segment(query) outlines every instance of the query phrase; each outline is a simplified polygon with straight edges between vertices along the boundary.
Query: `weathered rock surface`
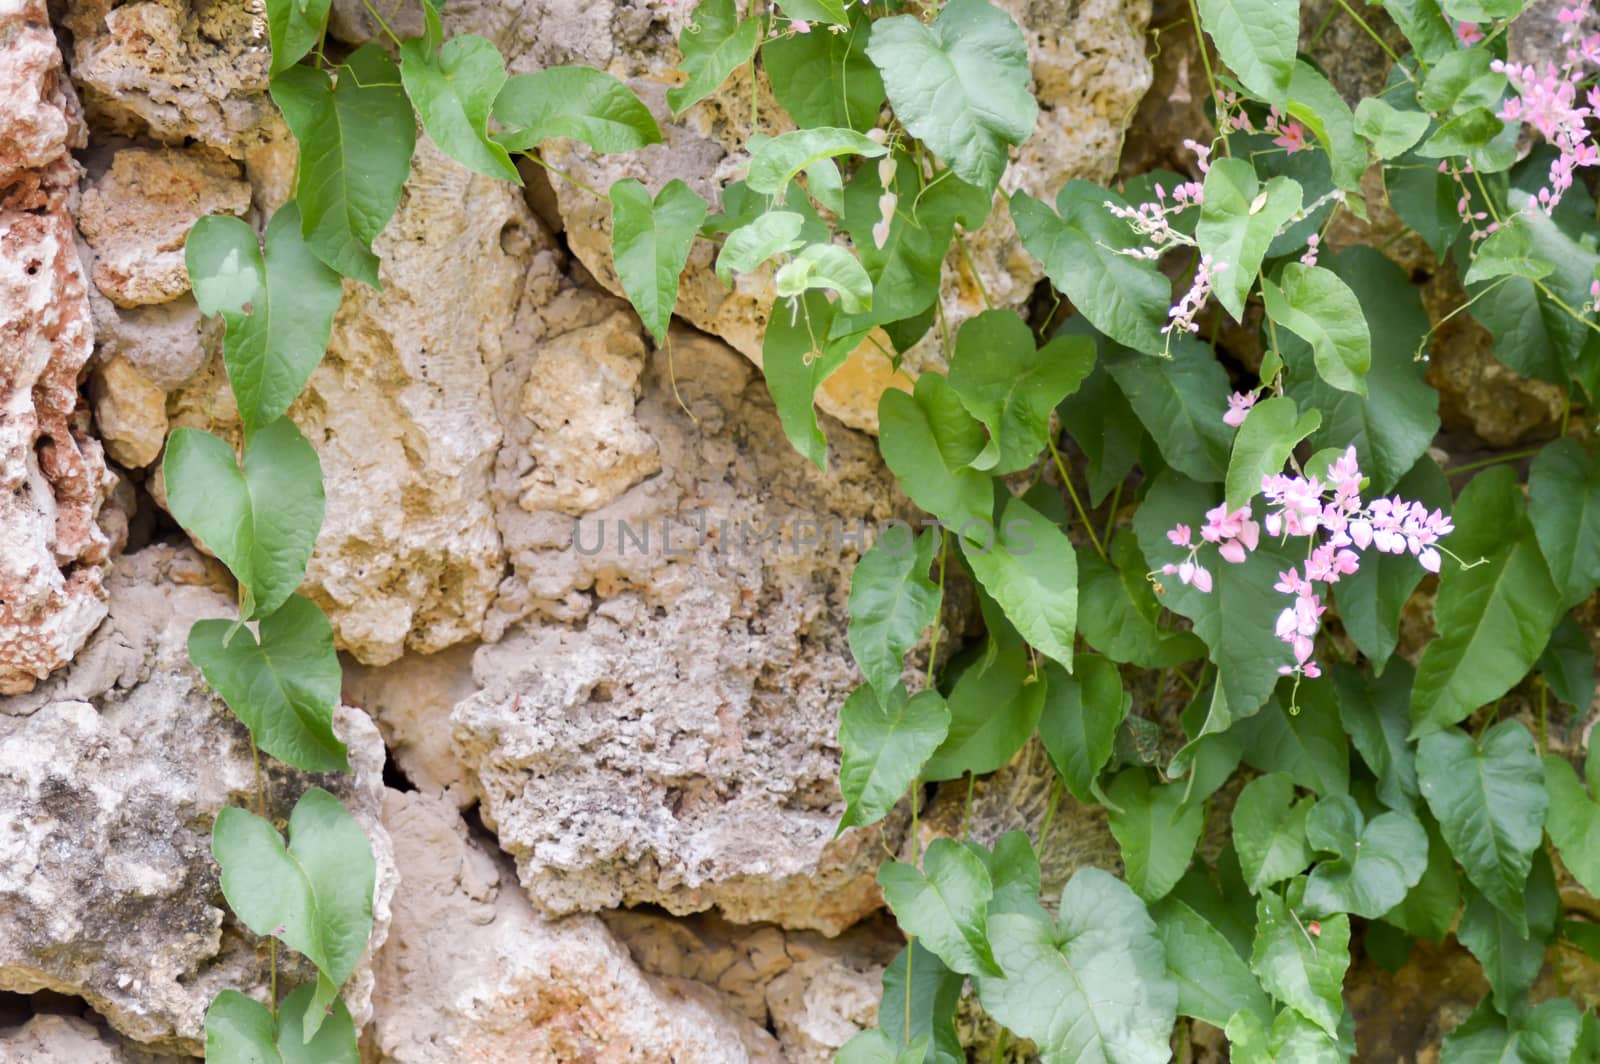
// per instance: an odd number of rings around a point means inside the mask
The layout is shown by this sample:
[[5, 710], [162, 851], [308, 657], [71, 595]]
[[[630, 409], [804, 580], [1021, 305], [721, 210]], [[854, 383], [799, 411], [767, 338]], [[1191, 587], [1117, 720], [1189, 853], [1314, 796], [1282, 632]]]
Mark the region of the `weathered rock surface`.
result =
[[94, 253], [93, 279], [100, 291], [122, 308], [167, 302], [190, 290], [182, 252], [189, 230], [199, 218], [213, 214], [242, 216], [251, 205], [250, 186], [241, 179], [236, 164], [209, 152], [127, 148], [116, 153], [109, 168], [84, 190], [77, 216], [79, 227]]
[[105, 614], [102, 580], [111, 545], [96, 519], [115, 481], [106, 469], [100, 444], [90, 436], [78, 393], [79, 377], [92, 350], [93, 326], [69, 210], [78, 172], [69, 150], [83, 145], [85, 132], [71, 86], [66, 80], [43, 0], [20, 0], [0, 8], [0, 545], [0, 695], [25, 691], [71, 658]]
[[534, 912], [502, 857], [472, 840], [452, 805], [441, 799], [390, 790], [383, 803], [384, 822], [393, 840], [401, 878], [389, 940], [378, 954], [373, 1026], [369, 1036], [380, 1061], [408, 1064], [467, 1061], [485, 1064], [566, 1064], [570, 1062], [689, 1061], [704, 1064], [784, 1061], [770, 1033], [733, 1011], [714, 990], [685, 980], [662, 980], [645, 975], [597, 917], [578, 916], [552, 921]]
[[43, 1013], [18, 1026], [0, 1031], [0, 1059], [11, 1064], [163, 1064], [174, 1064], [172, 1056], [157, 1056], [102, 1030], [85, 1019]]
[[[847, 531], [905, 513], [870, 441], [831, 424], [831, 470], [821, 475], [787, 446], [764, 386], [751, 366], [718, 341], [681, 329], [642, 368], [642, 394], [632, 416], [657, 449], [661, 472], [629, 487], [631, 472], [610, 482], [614, 500], [582, 518], [521, 508], [530, 461], [521, 443], [537, 431], [517, 404], [557, 385], [536, 372], [537, 360], [514, 360], [501, 369], [493, 389], [507, 427], [494, 487], [510, 567], [489, 633], [526, 616], [474, 657], [475, 693], [452, 712], [458, 756], [482, 797], [482, 816], [512, 855], [536, 904], [554, 914], [650, 902], [682, 914], [715, 906], [736, 922], [765, 920], [835, 933], [877, 907], [878, 833], [864, 830], [830, 843], [838, 812], [836, 708], [857, 680], [844, 638], [848, 562], [858, 545], [842, 545], [835, 523]], [[549, 316], [568, 306], [578, 329], [613, 330], [612, 350], [638, 357], [637, 328], [609, 298], [579, 291], [553, 297]], [[604, 377], [609, 365], [594, 359], [587, 372]]]
[[[514, 315], [538, 237], [535, 222], [514, 188], [462, 169], [425, 141], [420, 143], [400, 210], [376, 243], [384, 289], [380, 292], [349, 283], [329, 351], [290, 413], [319, 450], [327, 494], [327, 513], [307, 575], [306, 592], [328, 612], [341, 647], [366, 664], [387, 664], [407, 649], [427, 654], [477, 636], [505, 567], [490, 501], [490, 474], [501, 436], [490, 394], [490, 370], [507, 357], [502, 335]], [[172, 423], [228, 431], [238, 420], [219, 358], [213, 358], [202, 375], [170, 399]]]
[[[192, 621], [235, 614], [225, 579], [193, 552], [158, 545], [119, 559], [110, 579], [110, 615], [72, 665], [30, 694], [0, 701], [0, 803], [12, 828], [0, 836], [0, 989], [25, 993], [46, 989], [81, 997], [126, 1036], [170, 1050], [198, 1052], [206, 1007], [217, 990], [232, 986], [264, 997], [267, 980], [266, 948], [225, 913], [209, 848], [211, 821], [224, 805], [253, 805], [255, 783], [247, 733], [220, 701], [206, 692], [184, 649]], [[285, 818], [301, 793], [313, 783], [337, 792], [370, 834], [379, 866], [373, 943], [383, 941], [396, 879], [388, 839], [378, 821], [383, 751], [376, 729], [365, 714], [342, 708], [335, 725], [349, 746], [355, 775], [304, 776], [266, 758], [267, 803], [275, 816]], [[358, 1021], [370, 1016], [371, 973], [364, 966], [344, 991]], [[296, 982], [307, 970], [279, 951], [285, 978]]]

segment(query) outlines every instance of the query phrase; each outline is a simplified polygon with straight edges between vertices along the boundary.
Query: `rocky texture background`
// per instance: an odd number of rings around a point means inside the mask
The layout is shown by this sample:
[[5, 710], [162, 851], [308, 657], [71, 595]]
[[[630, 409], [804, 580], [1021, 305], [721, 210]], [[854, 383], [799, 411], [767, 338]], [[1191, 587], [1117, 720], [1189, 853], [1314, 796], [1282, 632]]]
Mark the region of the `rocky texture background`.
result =
[[[305, 588], [331, 616], [348, 669], [340, 725], [356, 775], [311, 780], [275, 767], [265, 783], [279, 813], [311, 782], [338, 789], [370, 833], [381, 864], [373, 951], [347, 993], [371, 1061], [823, 1061], [874, 1017], [881, 973], [901, 944], [872, 883], [881, 856], [910, 847], [907, 811], [837, 840], [835, 710], [856, 680], [843, 635], [859, 525], [910, 515], [870, 438], [878, 392], [898, 379], [868, 344], [824, 391], [831, 469], [820, 475], [787, 447], [757, 367], [769, 276], [717, 283], [705, 242], [692, 255], [670, 349], [655, 350], [616, 291], [602, 204], [531, 169], [525, 191], [468, 174], [422, 139], [399, 213], [378, 242], [384, 290], [349, 285], [329, 353], [291, 414], [320, 450], [329, 508]], [[290, 194], [295, 148], [265, 94], [269, 56], [260, 5], [247, 0], [0, 0], [0, 696], [0, 949], [0, 1060], [133, 1063], [199, 1053], [205, 1003], [223, 985], [266, 994], [264, 948], [224, 912], [207, 841], [215, 811], [253, 795], [247, 737], [187, 663], [183, 643], [192, 621], [230, 612], [229, 576], [190, 546], [163, 511], [158, 459], [172, 426], [237, 432], [214, 325], [201, 322], [182, 269], [182, 240], [198, 216], [226, 212], [260, 225]], [[1186, 10], [1172, 1], [1004, 0], [1028, 32], [1042, 118], [1009, 180], [1044, 196], [1068, 179], [1191, 165], [1180, 142], [1202, 133], [1204, 86]], [[516, 72], [581, 61], [625, 77], [661, 120], [667, 143], [621, 160], [558, 146], [550, 159], [590, 184], [682, 177], [707, 196], [740, 171], [753, 91], [762, 132], [785, 123], [767, 85], [734, 81], [673, 124], [664, 101], [689, 5], [631, 0], [452, 0], [446, 26], [494, 39]], [[1466, 449], [1547, 438], [1560, 403], [1499, 371], [1484, 336], [1440, 332], [1433, 362], [1448, 428]], [[944, 311], [957, 322], [984, 305], [1028, 306], [1040, 279], [1001, 206], [945, 265]], [[1442, 1014], [1477, 1000], [1482, 980], [1450, 954], [1429, 963], [1441, 979], [1397, 997], [1376, 969], [1354, 996], [1364, 1020], [1436, 1041]], [[1032, 747], [975, 789], [971, 830], [984, 840], [1047, 820], [1049, 765]], [[1066, 804], [1055, 813], [1044, 868], [1048, 888], [1082, 865], [1119, 866], [1103, 817]], [[1319, 47], [1350, 92], [1376, 67], [1369, 44], [1335, 18]], [[959, 831], [965, 789], [941, 788], [924, 811], [921, 842]], [[345, 47], [373, 36], [360, 0], [334, 0], [333, 35]], [[942, 369], [945, 355], [933, 335], [906, 356], [906, 374]], [[946, 649], [970, 635], [971, 609], [947, 614]], [[1436, 263], [1402, 243], [1404, 266], [1432, 276]], [[1192, 1059], [1213, 1059], [1215, 1039], [1196, 1032]]]

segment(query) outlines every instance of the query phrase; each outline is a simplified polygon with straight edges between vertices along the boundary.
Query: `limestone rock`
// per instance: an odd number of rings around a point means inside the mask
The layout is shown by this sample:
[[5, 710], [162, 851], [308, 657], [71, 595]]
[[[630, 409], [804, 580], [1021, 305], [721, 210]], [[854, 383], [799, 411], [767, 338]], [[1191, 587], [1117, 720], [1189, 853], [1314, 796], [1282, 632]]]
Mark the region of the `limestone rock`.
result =
[[8, 1030], [0, 1030], [0, 1059], [13, 1064], [171, 1064], [174, 1058], [148, 1053], [80, 1018], [44, 1013]]
[[[501, 641], [478, 650], [472, 670], [480, 692], [459, 703], [452, 714], [458, 756], [482, 797], [481, 814], [511, 855], [536, 904], [553, 914], [655, 902], [678, 914], [717, 906], [728, 918], [837, 932], [879, 906], [874, 874], [881, 853], [876, 829], [830, 841], [842, 803], [837, 790], [836, 709], [858, 680], [844, 639], [850, 555], [860, 547], [840, 535], [908, 512], [869, 440], [830, 424], [830, 470], [823, 475], [794, 453], [784, 437], [764, 385], [749, 364], [720, 342], [675, 328], [670, 348], [651, 355], [633, 417], [656, 446], [661, 470], [582, 518], [521, 508], [525, 467], [519, 444], [533, 429], [517, 406], [534, 390], [559, 387], [533, 373], [535, 360], [513, 360], [495, 378], [508, 440], [496, 473], [495, 493], [512, 576], [506, 580], [488, 636]], [[572, 293], [566, 299], [592, 304], [586, 320], [613, 330], [609, 298]], [[636, 336], [614, 341], [635, 351]]]
[[92, 350], [93, 326], [69, 210], [78, 172], [68, 150], [82, 144], [83, 130], [71, 89], [62, 76], [60, 58], [42, 0], [0, 6], [0, 326], [0, 488], [0, 676], [0, 695], [25, 691], [71, 658], [105, 614], [102, 579], [111, 543], [96, 521], [115, 479], [106, 469], [100, 445], [89, 436], [78, 393], [79, 377]]
[[[507, 357], [502, 336], [513, 317], [534, 250], [536, 224], [512, 186], [466, 172], [425, 140], [419, 144], [401, 207], [376, 244], [384, 287], [380, 292], [349, 282], [327, 355], [290, 413], [319, 451], [327, 493], [326, 518], [310, 564], [305, 591], [328, 612], [341, 647], [369, 665], [394, 661], [406, 648], [426, 654], [477, 636], [505, 565], [490, 500], [490, 470], [502, 438], [490, 392], [490, 370]], [[237, 416], [219, 358], [211, 361], [203, 374], [171, 398], [172, 423], [236, 432]]]
[[403, 885], [395, 900], [391, 936], [378, 956], [371, 1041], [384, 1064], [435, 1064], [442, 1061], [472, 1061], [481, 1064], [564, 1064], [573, 1061], [679, 1061], [712, 1064], [782, 1061], [771, 1035], [733, 1011], [710, 989], [686, 982], [657, 980], [642, 973], [599, 920], [589, 915], [550, 921], [535, 913], [502, 859], [471, 839], [452, 805], [440, 799], [390, 790], [384, 802], [384, 822], [393, 840]]
[[267, 95], [270, 55], [266, 22], [259, 7], [239, 1], [192, 3], [188, 0], [78, 0], [65, 6], [62, 22], [73, 38], [72, 76], [84, 99], [90, 118], [98, 128], [179, 145], [192, 140], [238, 157], [283, 126]]
[[[267, 981], [266, 948], [224, 912], [210, 846], [211, 823], [222, 806], [253, 804], [255, 783], [247, 733], [187, 662], [185, 644], [193, 621], [235, 614], [220, 574], [191, 551], [157, 545], [119, 559], [110, 579], [110, 616], [71, 666], [30, 694], [0, 701], [0, 811], [13, 829], [0, 836], [0, 989], [30, 994], [42, 988], [82, 997], [121, 1034], [169, 1051], [198, 1052], [205, 1010], [215, 992], [231, 986], [263, 998]], [[349, 746], [355, 774], [307, 776], [264, 758], [268, 805], [282, 819], [307, 787], [318, 784], [339, 794], [371, 837], [379, 867], [373, 943], [383, 942], [396, 879], [390, 845], [378, 821], [383, 751], [375, 726], [357, 710], [340, 709], [335, 726]], [[364, 964], [344, 993], [358, 1023], [370, 1016], [371, 971]], [[280, 974], [290, 985], [307, 975], [307, 964], [280, 951]]]
[[455, 753], [449, 720], [454, 705], [478, 691], [472, 672], [473, 644], [464, 644], [429, 655], [409, 654], [380, 668], [345, 662], [343, 686], [345, 703], [362, 708], [378, 722], [388, 755], [416, 788], [430, 796], [446, 794], [462, 809], [476, 799], [471, 784]]
[[90, 297], [96, 334], [97, 362], [125, 359], [141, 376], [165, 393], [175, 390], [196, 376], [206, 365], [207, 353], [202, 337], [205, 330], [198, 307], [192, 297], [186, 294], [161, 305], [121, 309], [93, 288]]
[[91, 375], [90, 390], [93, 399], [96, 424], [105, 447], [111, 458], [126, 468], [137, 469], [149, 465], [159, 456], [164, 445], [167, 431], [166, 393], [152, 383], [125, 358], [112, 358], [96, 368]]
[[237, 166], [223, 157], [201, 151], [126, 149], [116, 152], [110, 167], [84, 191], [78, 215], [78, 225], [94, 253], [93, 278], [98, 289], [122, 308], [166, 302], [190, 290], [183, 254], [188, 231], [199, 218], [213, 214], [242, 216], [250, 206], [250, 186], [240, 179]]

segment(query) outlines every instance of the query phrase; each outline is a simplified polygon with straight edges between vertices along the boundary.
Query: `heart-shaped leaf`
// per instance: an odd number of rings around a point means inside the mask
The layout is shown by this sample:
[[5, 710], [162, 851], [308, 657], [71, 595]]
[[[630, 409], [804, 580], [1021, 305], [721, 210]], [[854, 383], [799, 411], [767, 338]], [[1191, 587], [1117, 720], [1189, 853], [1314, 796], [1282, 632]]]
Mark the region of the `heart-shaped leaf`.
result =
[[208, 683], [246, 725], [262, 750], [295, 767], [309, 772], [349, 771], [345, 745], [333, 734], [332, 715], [340, 700], [342, 672], [334, 647], [332, 626], [317, 605], [298, 595], [291, 595], [281, 607], [261, 620], [259, 644], [249, 631], [224, 620], [200, 620], [191, 629], [188, 644], [190, 658], [200, 667]]
[[1120, 845], [1128, 884], [1145, 901], [1154, 902], [1165, 896], [1185, 873], [1198, 842], [1204, 819], [1203, 803], [1185, 803], [1186, 786], [1182, 781], [1151, 785], [1148, 769], [1132, 767], [1117, 775], [1108, 791], [1109, 826]]
[[1255, 976], [1221, 933], [1189, 906], [1175, 897], [1167, 897], [1151, 911], [1164, 947], [1167, 968], [1178, 986], [1178, 1012], [1222, 1028], [1239, 1009], [1249, 1010], [1264, 1020], [1272, 1015], [1272, 1006]]
[[250, 620], [275, 611], [301, 583], [324, 513], [324, 499], [320, 462], [315, 451], [289, 418], [281, 418], [254, 433], [246, 444], [242, 470], [231, 447], [213, 435], [185, 427], [173, 431], [167, 445], [163, 468], [169, 509], [180, 525], [225, 563], [242, 587], [241, 616]]
[[1255, 892], [1301, 873], [1310, 864], [1312, 857], [1306, 838], [1306, 821], [1315, 800], [1309, 797], [1295, 799], [1293, 781], [1288, 774], [1279, 772], [1261, 776], [1245, 785], [1238, 797], [1232, 815], [1233, 840], [1246, 884]]
[[427, 38], [406, 40], [400, 49], [400, 67], [403, 83], [428, 135], [441, 150], [470, 170], [519, 185], [523, 183], [505, 147], [491, 137], [487, 124], [496, 99], [508, 80], [502, 55], [492, 42], [475, 34], [460, 34], [438, 46]]
[[1199, 0], [1200, 22], [1212, 39], [1223, 62], [1235, 72], [1248, 90], [1270, 104], [1281, 106], [1286, 102], [1298, 46], [1300, 0]]
[[1269, 890], [1258, 899], [1256, 936], [1250, 964], [1268, 993], [1306, 1018], [1328, 1035], [1337, 1037], [1340, 1019], [1343, 1014], [1342, 985], [1349, 962], [1349, 917], [1342, 914], [1321, 920], [1317, 935], [1313, 936], [1298, 909], [1297, 884], [1291, 882], [1287, 896]]
[[1053, 521], [1036, 511], [1019, 497], [1007, 497], [1002, 506], [997, 533], [987, 544], [974, 542], [968, 529], [961, 527], [963, 555], [977, 578], [1017, 630], [1037, 650], [1071, 670], [1077, 614], [1077, 577], [1076, 554], [1069, 539]]
[[608, 193], [613, 211], [612, 254], [616, 271], [626, 295], [658, 344], [664, 344], [679, 291], [679, 280], [708, 207], [682, 180], [670, 180], [653, 199], [643, 184], [633, 178], [614, 183]]
[[991, 478], [969, 467], [987, 441], [980, 424], [969, 414], [944, 376], [927, 372], [919, 377], [911, 395], [896, 388], [887, 389], [879, 399], [880, 451], [907, 496], [922, 509], [940, 518], [948, 528], [976, 530], [989, 524], [993, 503]]
[[1300, 414], [1293, 399], [1286, 396], [1276, 396], [1260, 402], [1250, 410], [1236, 437], [1226, 478], [1226, 505], [1230, 512], [1246, 506], [1252, 498], [1261, 492], [1263, 479], [1281, 473], [1288, 458], [1295, 447], [1318, 427], [1322, 417], [1316, 409]]
[[331, 0], [267, 0], [266, 11], [272, 60], [269, 74], [275, 79], [283, 72], [292, 68], [301, 59], [321, 43], [331, 5]]
[[679, 68], [688, 76], [685, 83], [668, 91], [665, 97], [675, 116], [680, 116], [690, 107], [717, 90], [736, 68], [751, 60], [761, 37], [763, 22], [759, 17], [738, 21], [734, 0], [701, 0], [688, 26], [678, 42], [684, 56]]
[[1374, 920], [1402, 902], [1421, 878], [1426, 867], [1428, 842], [1423, 826], [1408, 812], [1390, 811], [1368, 821], [1353, 797], [1337, 794], [1320, 801], [1306, 820], [1307, 839], [1314, 849], [1338, 855], [1334, 860], [1322, 860], [1313, 871], [1305, 891], [1305, 905], [1314, 912], [1329, 913], [1345, 912]]
[[839, 784], [848, 804], [839, 831], [881, 820], [917, 779], [925, 762], [945, 739], [952, 715], [942, 696], [935, 690], [925, 690], [910, 698], [898, 684], [880, 698], [869, 686], [858, 687], [846, 701], [840, 712], [839, 742], [842, 753]]
[[222, 809], [217, 816], [212, 833], [212, 852], [221, 868], [221, 889], [231, 909], [250, 930], [261, 936], [273, 935], [311, 960], [319, 969], [319, 978], [305, 1010], [305, 1038], [315, 1035], [338, 991], [352, 973], [370, 939], [376, 867], [368, 837], [335, 796], [319, 788], [311, 788], [299, 799], [287, 825], [290, 841], [287, 847], [271, 823], [237, 806]]
[[1357, 297], [1339, 276], [1326, 268], [1289, 262], [1282, 270], [1277, 283], [1264, 279], [1263, 292], [1267, 315], [1277, 324], [1298, 335], [1311, 346], [1318, 374], [1331, 386], [1363, 396], [1368, 394], [1365, 377], [1371, 364], [1372, 345], [1367, 320]]
[[206, 1060], [214, 1064], [358, 1064], [359, 1056], [355, 1025], [342, 999], [335, 998], [328, 1016], [312, 1024], [315, 1033], [307, 1037], [307, 1017], [315, 991], [314, 983], [299, 986], [279, 1004], [276, 1016], [264, 1005], [232, 989], [222, 990], [213, 1000], [205, 1015]]
[[1201, 252], [1213, 260], [1213, 293], [1236, 321], [1243, 320], [1244, 305], [1271, 242], [1302, 207], [1302, 186], [1288, 177], [1275, 177], [1262, 188], [1252, 163], [1242, 159], [1224, 158], [1213, 162], [1205, 178], [1203, 203], [1195, 234]]
[[492, 138], [510, 152], [527, 151], [546, 139], [560, 137], [580, 141], [599, 153], [625, 152], [662, 142], [659, 127], [647, 108], [624, 83], [604, 71], [582, 66], [558, 66], [509, 77], [493, 102], [492, 116], [504, 128]]
[[922, 859], [926, 873], [911, 865], [889, 861], [882, 866], [877, 877], [885, 898], [905, 933], [921, 942], [953, 970], [968, 975], [999, 975], [1003, 970], [997, 965], [988, 940], [987, 907], [994, 891], [985, 863], [961, 843], [950, 839], [937, 839], [929, 846]]
[[1050, 759], [1069, 791], [1082, 803], [1094, 801], [1092, 786], [1111, 757], [1117, 730], [1129, 710], [1116, 664], [1096, 655], [1079, 654], [1072, 674], [1053, 663], [1046, 664], [1046, 694], [1037, 730]]
[[909, 526], [891, 526], [884, 529], [878, 539], [856, 565], [851, 582], [847, 635], [853, 656], [879, 697], [887, 697], [899, 684], [905, 653], [918, 643], [923, 631], [937, 619], [942, 597], [941, 587], [928, 576], [937, 545], [937, 535], [932, 529], [913, 539]]

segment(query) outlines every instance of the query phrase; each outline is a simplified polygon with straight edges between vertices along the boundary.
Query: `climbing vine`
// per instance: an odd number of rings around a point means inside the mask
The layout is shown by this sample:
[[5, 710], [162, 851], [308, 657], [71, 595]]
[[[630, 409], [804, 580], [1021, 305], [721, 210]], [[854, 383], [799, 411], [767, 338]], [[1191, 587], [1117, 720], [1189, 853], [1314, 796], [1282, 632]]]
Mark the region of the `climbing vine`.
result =
[[[879, 870], [884, 897], [910, 942], [886, 973], [878, 1025], [843, 1048], [844, 1064], [965, 1061], [954, 1018], [966, 986], [1001, 1029], [1053, 1061], [1166, 1061], [1180, 1015], [1224, 1029], [1235, 1061], [1348, 1061], [1356, 1035], [1341, 990], [1354, 950], [1398, 968], [1415, 942], [1454, 936], [1482, 962], [1491, 994], [1445, 1041], [1442, 1060], [1590, 1061], [1600, 1056], [1600, 1020], [1569, 999], [1529, 999], [1550, 949], [1600, 954], [1600, 928], [1562, 907], [1557, 870], [1600, 895], [1600, 756], [1577, 768], [1551, 734], [1592, 704], [1596, 663], [1574, 613], [1600, 586], [1600, 473], [1588, 418], [1600, 387], [1600, 228], [1584, 171], [1594, 166], [1600, 36], [1589, 0], [1559, 10], [1560, 53], [1532, 65], [1508, 61], [1507, 29], [1524, 0], [1393, 0], [1335, 11], [1372, 36], [1393, 60], [1385, 88], [1353, 109], [1299, 46], [1299, 0], [1192, 0], [1216, 140], [1189, 143], [1193, 172], [1145, 174], [1116, 189], [1072, 180], [1048, 202], [1005, 189], [1011, 154], [1038, 119], [1023, 32], [990, 0], [922, 4], [779, 0], [772, 6], [701, 0], [680, 40], [682, 81], [665, 95], [676, 117], [759, 64], [793, 130], [747, 136], [748, 170], [710, 205], [683, 182], [618, 181], [608, 189], [616, 277], [650, 334], [663, 346], [694, 242], [716, 241], [718, 278], [773, 268], [762, 368], [788, 440], [822, 470], [829, 450], [813, 406], [815, 390], [863, 344], [898, 358], [931, 334], [949, 364], [878, 400], [882, 457], [929, 526], [885, 534], [859, 560], [850, 592], [848, 642], [866, 681], [840, 707], [842, 830], [874, 825], [928, 784], [996, 772], [1036, 735], [1059, 777], [1040, 837], [920, 840]], [[345, 283], [381, 284], [373, 242], [399, 205], [419, 125], [437, 146], [469, 170], [519, 184], [518, 154], [597, 196], [539, 154], [552, 137], [624, 153], [662, 140], [652, 113], [611, 74], [570, 66], [511, 76], [491, 41], [445, 34], [438, 4], [421, 0], [424, 35], [406, 41], [369, 5], [381, 37], [334, 63], [323, 48], [330, 0], [267, 0], [273, 96], [300, 147], [294, 197], [258, 233], [240, 219], [206, 217], [190, 233], [186, 261], [199, 307], [224, 321], [223, 356], [242, 425], [237, 442], [185, 428], [170, 436], [163, 468], [170, 512], [239, 579], [239, 620], [196, 624], [189, 654], [265, 753], [305, 772], [349, 770], [333, 721], [341, 677], [328, 618], [298, 593], [325, 507], [317, 453], [286, 414], [326, 349]], [[365, 835], [330, 793], [308, 789], [280, 835], [258, 786], [256, 811], [225, 809], [212, 834], [225, 897], [243, 924], [273, 942], [270, 1000], [223, 991], [207, 1013], [207, 1054], [218, 1061], [357, 1061], [354, 1026], [338, 995], [370, 937], [374, 863]], [[1568, 411], [1522, 481], [1509, 461], [1442, 470], [1428, 450], [1441, 424], [1425, 364], [1434, 329], [1408, 276], [1373, 248], [1324, 249], [1344, 215], [1363, 220], [1379, 200], [1461, 278], [1466, 313], [1488, 328], [1506, 368], [1560, 389]], [[1072, 315], [990, 308], [952, 328], [939, 295], [947, 260], [975, 271], [963, 236], [1004, 212]], [[1065, 799], [1104, 806], [1124, 871], [1077, 870], [1058, 898], [1040, 896], [1051, 818]], [[975, 587], [988, 633], [979, 645], [938, 653], [945, 592], [958, 577]], [[1435, 577], [1435, 634], [1414, 664], [1398, 653], [1402, 610]], [[1259, 366], [1229, 371], [1213, 337], [1224, 315], [1259, 340]], [[319, 977], [278, 1000], [276, 941], [308, 957]], [[1208, 861], [1198, 847], [1211, 808], [1231, 809], [1229, 841]], [[1372, 25], [1379, 8], [1410, 47], [1397, 48]], [[1183, 731], [1164, 758], [1161, 731]]]

